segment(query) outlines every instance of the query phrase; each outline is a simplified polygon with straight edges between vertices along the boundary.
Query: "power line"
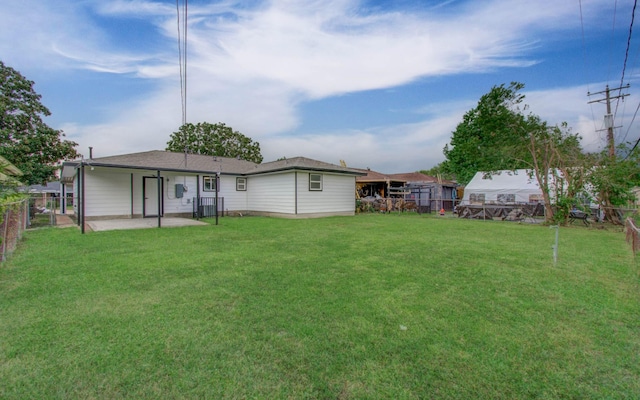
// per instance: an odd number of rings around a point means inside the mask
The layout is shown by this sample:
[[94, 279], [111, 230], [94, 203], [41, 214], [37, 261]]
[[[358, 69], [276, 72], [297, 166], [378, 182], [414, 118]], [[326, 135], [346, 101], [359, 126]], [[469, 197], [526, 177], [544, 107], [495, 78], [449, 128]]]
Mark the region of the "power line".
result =
[[627, 43], [621, 78], [620, 85], [622, 87], [624, 83], [625, 72], [628, 59], [629, 52], [632, 35], [634, 22], [635, 13], [637, 4], [637, 0], [634, 0], [634, 4], [632, 12]]
[[616, 19], [617, 11], [617, 0], [614, 3], [614, 7], [613, 20], [611, 32], [611, 42], [609, 46], [609, 54], [608, 58], [609, 62], [607, 74], [607, 85], [608, 85], [611, 73], [613, 56], [613, 53], [615, 34]]
[[[631, 121], [625, 134], [623, 141], [627, 139], [626, 138], [640, 109], [640, 102], [637, 107]], [[631, 151], [633, 151], [636, 147], [640, 141], [640, 137], [636, 142]]]
[[[627, 43], [622, 71], [620, 83], [620, 88], [623, 88], [624, 80], [626, 69], [631, 41], [633, 29], [635, 13], [637, 4], [637, 0], [634, 0], [634, 3], [632, 11], [631, 19], [627, 41]], [[616, 106], [614, 116], [616, 116], [618, 111], [619, 102], [621, 98], [620, 96], [616, 102]], [[620, 89], [619, 94], [622, 93]], [[626, 140], [626, 135], [625, 138]]]
[[[585, 79], [587, 83], [587, 92], [590, 93], [589, 74], [588, 61], [586, 47], [586, 43], [584, 27], [584, 22], [582, 8], [582, 0], [579, 0], [579, 9], [581, 28], [582, 38], [583, 58]], [[594, 131], [597, 131], [597, 126], [596, 126], [594, 110], [592, 105], [590, 105], [591, 115], [592, 113], [592, 119], [594, 126]]]
[[188, 0], [184, 0], [183, 10], [181, 15], [180, 0], [176, 0], [177, 22], [178, 44], [179, 59], [180, 79], [181, 103], [182, 125], [186, 124], [187, 118], [187, 22]]

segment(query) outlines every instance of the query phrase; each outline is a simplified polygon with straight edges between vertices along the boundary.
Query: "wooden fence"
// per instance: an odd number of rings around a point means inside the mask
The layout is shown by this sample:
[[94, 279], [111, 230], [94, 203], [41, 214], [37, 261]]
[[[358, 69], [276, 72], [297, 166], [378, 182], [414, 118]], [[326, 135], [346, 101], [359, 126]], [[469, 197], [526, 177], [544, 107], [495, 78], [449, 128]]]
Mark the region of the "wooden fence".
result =
[[635, 255], [640, 248], [640, 239], [639, 230], [636, 226], [632, 218], [627, 218], [625, 222], [626, 232], [626, 237], [627, 241], [632, 247], [634, 254]]

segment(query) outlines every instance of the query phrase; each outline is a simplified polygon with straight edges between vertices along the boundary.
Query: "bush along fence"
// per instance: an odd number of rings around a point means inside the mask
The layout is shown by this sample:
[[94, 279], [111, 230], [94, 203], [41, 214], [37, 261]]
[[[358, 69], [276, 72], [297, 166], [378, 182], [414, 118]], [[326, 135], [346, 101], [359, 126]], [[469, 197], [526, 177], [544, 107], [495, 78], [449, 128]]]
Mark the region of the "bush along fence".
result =
[[0, 261], [3, 262], [12, 254], [21, 238], [23, 233], [27, 226], [28, 220], [28, 198], [13, 196], [0, 201], [0, 243], [1, 257]]
[[627, 218], [625, 222], [626, 232], [626, 237], [627, 241], [632, 247], [635, 256], [640, 248], [640, 236], [638, 227], [635, 224], [633, 218]]

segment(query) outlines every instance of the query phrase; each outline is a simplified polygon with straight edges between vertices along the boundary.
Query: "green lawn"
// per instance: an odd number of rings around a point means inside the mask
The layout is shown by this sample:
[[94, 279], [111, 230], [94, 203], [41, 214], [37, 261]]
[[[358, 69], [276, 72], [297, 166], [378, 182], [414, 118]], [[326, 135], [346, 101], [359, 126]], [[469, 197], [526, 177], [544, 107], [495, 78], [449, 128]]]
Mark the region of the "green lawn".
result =
[[343, 399], [382, 398], [407, 399], [640, 399], [640, 272], [622, 232], [572, 227], [560, 229], [559, 264], [553, 265], [554, 230], [543, 226], [453, 219], [414, 215], [365, 215], [307, 220], [291, 220], [250, 217], [221, 219], [219, 226], [80, 233], [76, 228], [30, 230], [11, 259], [0, 267], [0, 398], [139, 398], [302, 398]]

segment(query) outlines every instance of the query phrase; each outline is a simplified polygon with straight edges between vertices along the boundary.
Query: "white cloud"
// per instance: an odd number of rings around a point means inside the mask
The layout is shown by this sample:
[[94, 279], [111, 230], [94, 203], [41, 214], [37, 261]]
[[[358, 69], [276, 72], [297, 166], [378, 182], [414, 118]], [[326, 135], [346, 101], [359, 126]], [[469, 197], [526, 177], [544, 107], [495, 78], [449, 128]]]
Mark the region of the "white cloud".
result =
[[460, 121], [462, 115], [466, 110], [456, 110], [447, 114], [417, 123], [388, 126], [369, 129], [365, 131], [356, 130], [322, 133], [324, 134], [272, 137], [262, 146], [265, 159], [276, 159], [284, 156], [289, 157], [300, 155], [323, 160], [337, 164], [341, 160], [345, 160], [349, 166], [360, 168], [370, 168], [384, 173], [411, 172], [429, 168], [443, 160], [442, 150], [450, 138], [450, 133]]
[[[300, 124], [298, 111], [300, 103], [350, 92], [393, 87], [421, 78], [491, 70], [506, 66], [525, 67], [538, 61], [528, 55], [540, 36], [578, 26], [577, 6], [570, 2], [543, 0], [534, 2], [521, 0], [451, 3], [453, 13], [446, 7], [407, 12], [362, 10], [357, 0], [272, 0], [251, 8], [240, 2], [226, 1], [209, 4], [190, 4], [188, 91], [188, 121], [223, 122], [261, 142], [266, 160], [287, 156], [303, 155], [332, 162], [344, 159], [352, 166], [368, 166], [393, 173], [428, 168], [442, 160], [442, 150], [453, 129], [469, 106], [453, 107], [420, 123], [293, 136], [291, 132]], [[83, 125], [68, 120], [63, 127], [71, 140], [79, 141], [81, 153], [93, 145], [97, 156], [163, 148], [169, 136], [181, 124], [175, 6], [165, 2], [134, 0], [79, 2], [68, 0], [23, 0], [5, 5], [5, 13], [0, 18], [0, 36], [14, 39], [0, 41], [0, 51], [19, 64], [95, 71], [97, 79], [123, 74], [155, 81], [152, 91], [138, 95], [135, 103], [127, 99], [108, 105], [110, 118]], [[157, 40], [167, 46], [151, 53], [147, 49], [121, 50], [106, 23], [96, 27], [91, 20], [97, 17], [111, 21], [126, 20], [127, 24], [153, 23], [157, 30]], [[561, 113], [546, 96], [561, 95], [567, 102], [583, 102], [572, 88], [566, 93], [535, 92], [529, 95], [538, 108], [532, 111], [565, 120], [574, 115], [579, 127], [587, 126], [591, 116], [582, 109], [566, 109]], [[596, 1], [582, 1], [585, 18], [591, 18], [603, 4]], [[23, 47], [16, 50], [14, 43], [19, 37]]]

